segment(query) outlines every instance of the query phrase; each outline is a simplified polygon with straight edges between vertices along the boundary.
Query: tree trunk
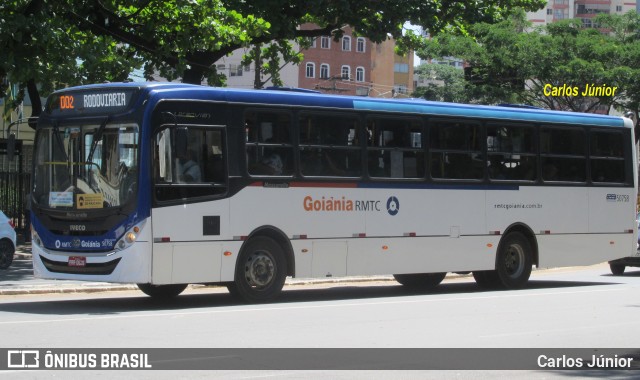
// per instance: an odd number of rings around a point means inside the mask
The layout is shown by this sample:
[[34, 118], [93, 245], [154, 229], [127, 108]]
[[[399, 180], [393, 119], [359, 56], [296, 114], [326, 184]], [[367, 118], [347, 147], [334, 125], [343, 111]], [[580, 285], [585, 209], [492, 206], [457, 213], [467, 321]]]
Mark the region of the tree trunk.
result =
[[184, 71], [182, 79], [182, 83], [201, 85], [204, 77], [204, 70], [201, 68], [193, 67]]
[[42, 104], [37, 85], [34, 79], [30, 79], [27, 83], [27, 90], [32, 106], [32, 114], [28, 121], [28, 125], [33, 129], [37, 128], [36, 127], [37, 120], [42, 111]]

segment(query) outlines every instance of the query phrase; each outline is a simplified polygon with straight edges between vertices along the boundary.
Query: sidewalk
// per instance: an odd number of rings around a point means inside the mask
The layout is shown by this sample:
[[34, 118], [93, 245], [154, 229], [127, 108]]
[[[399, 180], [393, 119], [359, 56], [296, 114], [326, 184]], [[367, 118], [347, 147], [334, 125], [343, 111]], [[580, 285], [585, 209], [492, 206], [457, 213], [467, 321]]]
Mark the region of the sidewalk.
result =
[[[17, 246], [13, 263], [7, 270], [0, 270], [0, 296], [7, 295], [41, 294], [58, 293], [85, 293], [130, 290], [139, 290], [135, 284], [117, 284], [102, 282], [89, 282], [83, 281], [61, 280], [37, 279], [33, 277], [31, 247], [29, 243]], [[360, 277], [313, 279], [288, 278], [285, 285], [295, 285], [355, 282], [380, 281], [394, 281], [393, 276], [362, 276]], [[189, 285], [193, 287], [202, 285]]]

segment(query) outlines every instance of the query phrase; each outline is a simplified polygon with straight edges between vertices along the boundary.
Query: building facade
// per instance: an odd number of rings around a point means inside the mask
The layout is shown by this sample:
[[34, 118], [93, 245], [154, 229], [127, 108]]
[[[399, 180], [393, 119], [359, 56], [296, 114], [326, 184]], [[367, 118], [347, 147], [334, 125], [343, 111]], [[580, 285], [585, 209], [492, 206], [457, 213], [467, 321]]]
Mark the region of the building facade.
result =
[[[305, 60], [300, 64], [298, 74], [298, 87], [328, 93], [348, 95], [379, 97], [409, 96], [413, 91], [413, 53], [409, 54], [405, 57], [395, 54], [395, 41], [390, 39], [378, 44], [372, 42], [367, 38], [355, 35], [352, 29], [347, 26], [341, 39], [337, 41], [330, 36], [322, 36], [315, 38], [310, 48], [303, 51]], [[313, 25], [305, 25], [301, 27], [311, 29]]]
[[536, 12], [528, 12], [528, 20], [532, 22], [534, 27], [566, 19], [576, 18], [581, 20], [584, 27], [598, 27], [593, 23], [593, 18], [600, 14], [623, 14], [631, 10], [637, 10], [637, 2], [626, 0], [549, 0], [546, 7]]

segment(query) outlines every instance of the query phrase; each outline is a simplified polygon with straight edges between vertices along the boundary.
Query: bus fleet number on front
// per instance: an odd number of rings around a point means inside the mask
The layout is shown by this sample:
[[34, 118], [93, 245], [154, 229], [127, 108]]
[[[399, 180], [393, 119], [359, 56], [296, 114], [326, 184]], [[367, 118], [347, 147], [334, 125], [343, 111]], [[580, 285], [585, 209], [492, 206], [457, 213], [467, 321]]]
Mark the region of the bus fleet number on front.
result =
[[73, 109], [74, 107], [74, 97], [72, 96], [61, 96], [60, 99], [60, 109]]

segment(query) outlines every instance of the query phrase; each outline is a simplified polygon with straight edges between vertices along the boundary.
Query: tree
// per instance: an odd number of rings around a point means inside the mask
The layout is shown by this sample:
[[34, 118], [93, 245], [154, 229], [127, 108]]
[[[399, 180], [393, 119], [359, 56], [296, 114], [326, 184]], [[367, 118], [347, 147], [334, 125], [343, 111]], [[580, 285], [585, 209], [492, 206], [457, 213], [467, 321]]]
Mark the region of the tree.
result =
[[598, 16], [597, 21], [601, 26], [612, 31], [612, 36], [617, 47], [615, 57], [617, 65], [617, 74], [623, 83], [621, 89], [621, 96], [614, 98], [613, 105], [618, 109], [624, 112], [629, 111], [633, 113], [636, 124], [636, 142], [640, 137], [640, 14], [633, 12], [629, 12], [621, 16], [605, 15]]
[[[595, 18], [601, 27], [608, 26], [612, 33], [604, 33], [597, 29], [583, 27], [580, 20], [570, 20], [549, 24], [545, 28], [530, 30], [523, 13], [517, 13], [507, 20], [493, 25], [485, 24], [472, 25], [467, 36], [451, 33], [440, 34], [417, 53], [421, 58], [447, 56], [454, 56], [464, 59], [469, 66], [467, 78], [470, 83], [467, 88], [475, 101], [490, 103], [509, 102], [532, 104], [551, 109], [592, 112], [599, 108], [620, 105], [638, 110], [638, 87], [631, 86], [640, 72], [640, 48], [636, 34], [631, 32], [639, 30], [638, 16], [627, 15]], [[600, 96], [589, 96], [588, 88], [605, 86], [610, 89], [616, 88], [615, 92], [610, 91]], [[635, 108], [631, 107], [629, 99], [634, 99]]]
[[466, 83], [463, 70], [454, 67], [449, 65], [437, 64], [422, 64], [413, 71], [419, 78], [433, 81], [426, 86], [418, 87], [412, 96], [424, 98], [428, 100], [463, 103], [470, 102], [469, 94], [466, 90]]
[[[20, 84], [22, 94], [27, 87], [33, 100], [38, 94], [37, 83], [42, 85], [42, 93], [47, 94], [53, 87], [93, 81], [120, 79], [125, 71], [143, 64], [146, 77], [155, 72], [168, 79], [180, 78], [187, 83], [200, 83], [205, 77], [210, 84], [220, 84], [224, 79], [216, 71], [215, 62], [240, 47], [268, 45], [271, 50], [260, 56], [275, 57], [274, 50], [279, 50], [281, 55], [293, 55], [291, 44], [270, 42], [292, 41], [329, 34], [340, 39], [344, 25], [351, 25], [360, 34], [378, 43], [391, 36], [402, 42], [405, 48], [420, 42], [419, 37], [410, 32], [403, 37], [403, 25], [408, 21], [435, 33], [450, 27], [465, 33], [466, 25], [476, 22], [496, 22], [504, 17], [506, 10], [517, 5], [533, 11], [547, 3], [542, 0], [492, 0], [471, 3], [462, 1], [440, 0], [426, 2], [422, 0], [356, 0], [346, 1], [324, 0], [175, 0], [169, 1], [147, 0], [5, 0], [0, 9], [0, 46], [7, 47], [0, 61], [0, 75]], [[305, 23], [314, 23], [318, 28], [304, 31], [298, 27]]]

